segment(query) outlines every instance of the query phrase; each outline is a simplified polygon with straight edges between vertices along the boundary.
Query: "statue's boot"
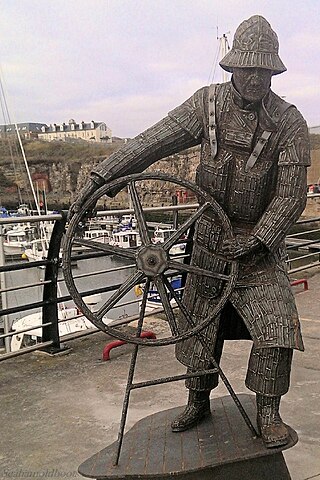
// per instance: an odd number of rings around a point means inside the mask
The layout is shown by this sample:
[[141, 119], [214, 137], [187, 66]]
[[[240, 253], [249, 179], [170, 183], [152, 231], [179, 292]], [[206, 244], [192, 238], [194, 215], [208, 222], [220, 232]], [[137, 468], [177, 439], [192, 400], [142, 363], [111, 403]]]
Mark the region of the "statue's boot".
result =
[[279, 414], [280, 396], [269, 397], [264, 395], [256, 394], [257, 406], [257, 425], [263, 441], [267, 448], [279, 447], [287, 444], [289, 439], [289, 433], [287, 427], [283, 422]]
[[203, 391], [189, 390], [189, 396], [187, 405], [185, 409], [171, 424], [171, 428], [173, 432], [179, 432], [187, 430], [193, 427], [210, 414], [210, 391]]

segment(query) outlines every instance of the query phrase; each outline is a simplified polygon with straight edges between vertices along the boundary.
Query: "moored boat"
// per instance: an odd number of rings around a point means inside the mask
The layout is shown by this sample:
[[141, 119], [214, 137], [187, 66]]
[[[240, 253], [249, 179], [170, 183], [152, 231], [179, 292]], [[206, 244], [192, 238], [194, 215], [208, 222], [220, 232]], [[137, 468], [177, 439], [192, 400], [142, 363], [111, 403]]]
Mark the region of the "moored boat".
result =
[[115, 232], [112, 234], [112, 238], [109, 243], [112, 245], [117, 246], [123, 248], [135, 248], [141, 246], [141, 239], [138, 231], [137, 230], [133, 230], [127, 229], [129, 230], [118, 231], [120, 232]]

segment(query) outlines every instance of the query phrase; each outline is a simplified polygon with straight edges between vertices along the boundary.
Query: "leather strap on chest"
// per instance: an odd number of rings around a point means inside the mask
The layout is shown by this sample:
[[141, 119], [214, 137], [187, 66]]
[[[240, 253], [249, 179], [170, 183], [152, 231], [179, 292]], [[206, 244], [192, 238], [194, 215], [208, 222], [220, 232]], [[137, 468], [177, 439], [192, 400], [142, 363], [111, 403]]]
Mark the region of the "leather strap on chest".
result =
[[218, 146], [217, 145], [217, 137], [216, 114], [216, 96], [217, 84], [211, 84], [209, 87], [209, 107], [208, 111], [209, 115], [209, 138], [210, 142], [211, 152], [212, 159], [214, 159], [217, 153]]
[[272, 132], [268, 131], [263, 131], [262, 135], [261, 136], [257, 142], [247, 162], [245, 167], [245, 171], [248, 172], [255, 164], [258, 159], [268, 140]]

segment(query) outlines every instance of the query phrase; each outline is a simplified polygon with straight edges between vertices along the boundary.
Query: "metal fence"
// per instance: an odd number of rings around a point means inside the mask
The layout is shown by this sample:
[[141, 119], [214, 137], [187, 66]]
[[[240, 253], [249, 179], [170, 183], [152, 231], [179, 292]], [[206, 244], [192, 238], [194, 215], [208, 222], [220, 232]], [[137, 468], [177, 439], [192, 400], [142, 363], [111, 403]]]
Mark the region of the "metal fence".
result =
[[[66, 318], [59, 316], [59, 307], [72, 300], [69, 294], [61, 288], [64, 283], [61, 272], [60, 250], [66, 223], [66, 211], [59, 214], [35, 216], [0, 218], [0, 275], [1, 279], [0, 340], [0, 361], [40, 349], [52, 353], [58, 352], [64, 349], [67, 342], [77, 337], [97, 332], [97, 329], [88, 327], [77, 332], [61, 335], [60, 327], [82, 317], [80, 313], [74, 307], [74, 315], [70, 315]], [[28, 223], [39, 226], [54, 221], [54, 225], [46, 258], [36, 261], [9, 261], [5, 257], [2, 240], [4, 235], [4, 228], [17, 223]], [[298, 221], [296, 225], [297, 231], [287, 236], [287, 259], [289, 274], [295, 275], [305, 270], [320, 266], [320, 217]], [[104, 270], [91, 270], [84, 272], [75, 273], [74, 278], [86, 280], [91, 278], [91, 285], [96, 275], [110, 274], [115, 277], [121, 272], [135, 266], [127, 264], [112, 266]], [[189, 205], [181, 204], [174, 206], [159, 207], [144, 209], [149, 213], [170, 212], [175, 217], [173, 222], [177, 223], [178, 212], [197, 208], [196, 204]], [[116, 290], [122, 284], [115, 281], [108, 285], [89, 288], [81, 293], [86, 296], [104, 294]], [[38, 312], [39, 323], [26, 324], [23, 328], [13, 330], [15, 314], [24, 319], [31, 312]], [[92, 259], [98, 259], [106, 254], [99, 252], [86, 251], [71, 258], [76, 262], [82, 262]], [[119, 216], [131, 214], [134, 210], [124, 209], [97, 212], [97, 217], [104, 217], [108, 215]], [[116, 326], [130, 323], [138, 318], [138, 313], [113, 320], [112, 325]], [[42, 278], [35, 281], [25, 281], [30, 270], [42, 271]], [[139, 303], [139, 297], [121, 303], [116, 308], [120, 309]], [[18, 350], [12, 351], [12, 345], [13, 339], [21, 341], [21, 346]], [[9, 274], [14, 276], [15, 280], [9, 286], [6, 279]], [[35, 343], [28, 345], [20, 340], [27, 337]], [[35, 301], [29, 293], [34, 290], [39, 298]], [[160, 308], [150, 313], [154, 315], [163, 310]]]

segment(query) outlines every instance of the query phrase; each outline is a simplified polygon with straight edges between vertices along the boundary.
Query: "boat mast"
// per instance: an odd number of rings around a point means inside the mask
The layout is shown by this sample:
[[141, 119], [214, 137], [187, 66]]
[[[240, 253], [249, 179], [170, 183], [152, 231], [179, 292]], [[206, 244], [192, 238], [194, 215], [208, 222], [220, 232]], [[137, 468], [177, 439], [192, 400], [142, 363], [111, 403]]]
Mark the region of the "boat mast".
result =
[[18, 129], [17, 123], [14, 123], [16, 132], [23, 158], [28, 178], [33, 197], [38, 215], [40, 216], [41, 214], [40, 208], [37, 196], [34, 187], [29, 168], [26, 157], [24, 148], [21, 139], [20, 133]]
[[[219, 38], [220, 44], [220, 58], [222, 59], [228, 52], [230, 48], [227, 37], [227, 35], [231, 33], [229, 32], [222, 34], [222, 37]], [[223, 69], [222, 78], [223, 83], [227, 82], [228, 80], [228, 72], [224, 70]]]
[[[230, 49], [228, 38], [229, 32], [224, 33], [221, 37], [219, 35], [217, 26], [217, 34], [216, 38], [218, 42], [217, 45], [216, 51], [211, 68], [208, 80], [208, 84], [215, 83], [220, 83], [221, 81], [216, 79], [216, 72], [219, 61], [225, 56]], [[229, 81], [229, 73], [224, 70], [222, 70], [222, 81], [224, 83]]]

